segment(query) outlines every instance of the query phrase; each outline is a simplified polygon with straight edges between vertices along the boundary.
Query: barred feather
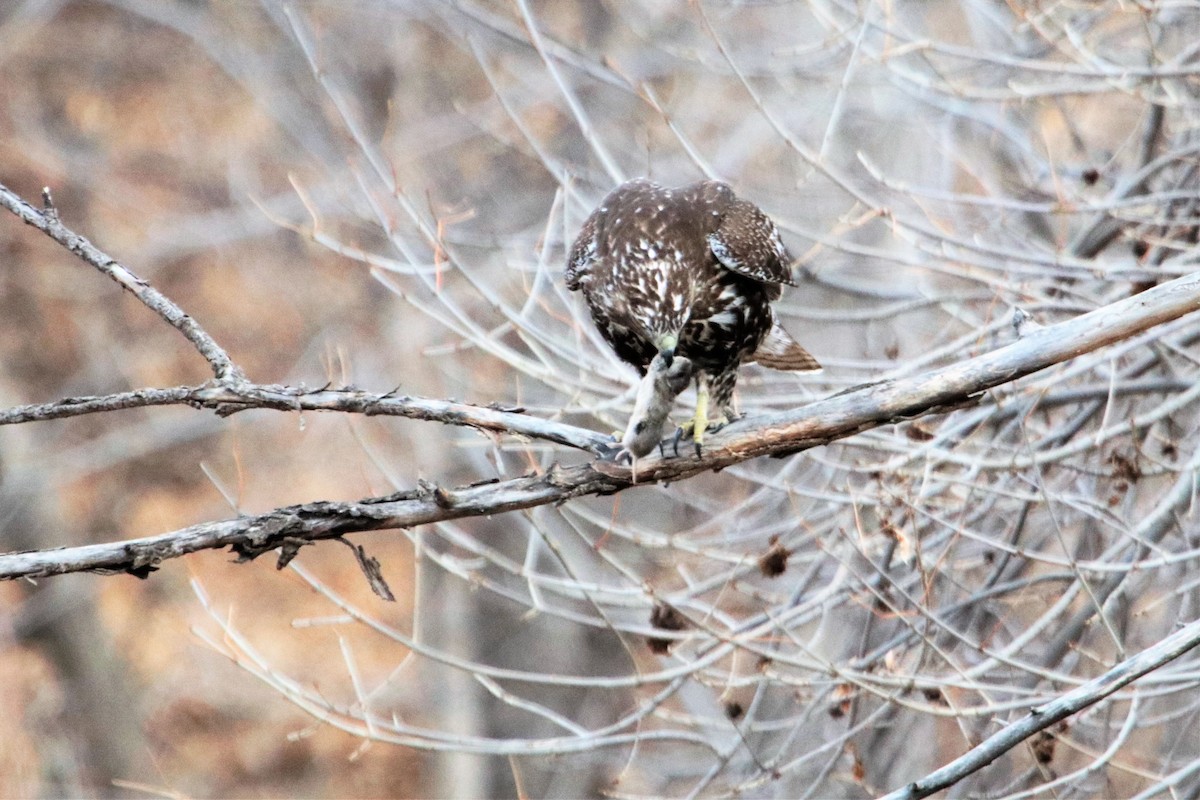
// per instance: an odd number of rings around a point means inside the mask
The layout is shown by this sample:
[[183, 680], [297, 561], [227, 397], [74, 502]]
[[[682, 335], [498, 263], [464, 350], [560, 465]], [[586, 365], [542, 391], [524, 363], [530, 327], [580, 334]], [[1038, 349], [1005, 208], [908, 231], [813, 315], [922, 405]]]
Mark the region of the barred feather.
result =
[[729, 405], [739, 364], [752, 360], [777, 369], [819, 369], [818, 363], [777, 324], [770, 303], [780, 296], [782, 284], [791, 284], [790, 260], [774, 223], [756, 206], [737, 197], [728, 185], [710, 180], [670, 190], [643, 178], [617, 186], [586, 221], [571, 249], [566, 270], [566, 287], [582, 291], [596, 326], [618, 355], [644, 373], [657, 353], [672, 346], [677, 354], [690, 360], [698, 380], [706, 380], [711, 390], [713, 407], [722, 411]]

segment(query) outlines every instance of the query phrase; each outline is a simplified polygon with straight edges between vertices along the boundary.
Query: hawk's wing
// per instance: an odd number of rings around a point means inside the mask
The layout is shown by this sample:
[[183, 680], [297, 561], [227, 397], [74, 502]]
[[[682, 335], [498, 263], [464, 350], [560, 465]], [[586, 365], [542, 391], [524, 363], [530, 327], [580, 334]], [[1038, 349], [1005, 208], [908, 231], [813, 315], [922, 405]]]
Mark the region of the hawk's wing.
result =
[[795, 285], [791, 277], [790, 258], [773, 222], [755, 204], [742, 200], [735, 200], [723, 215], [718, 229], [706, 238], [713, 254], [725, 268], [763, 283]]
[[565, 283], [568, 290], [575, 291], [579, 289], [581, 279], [588, 270], [596, 254], [596, 241], [598, 209], [591, 214], [585, 222], [571, 248], [568, 257], [565, 273]]

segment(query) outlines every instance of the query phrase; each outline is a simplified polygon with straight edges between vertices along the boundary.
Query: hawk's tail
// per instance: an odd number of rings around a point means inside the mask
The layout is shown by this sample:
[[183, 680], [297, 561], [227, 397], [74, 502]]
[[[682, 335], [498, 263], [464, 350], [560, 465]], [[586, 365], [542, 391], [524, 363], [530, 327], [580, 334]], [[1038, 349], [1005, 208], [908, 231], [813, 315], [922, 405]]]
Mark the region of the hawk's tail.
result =
[[773, 319], [772, 327], [752, 355], [750, 359], [765, 367], [786, 371], [820, 371], [822, 368], [819, 362], [782, 327], [777, 319]]

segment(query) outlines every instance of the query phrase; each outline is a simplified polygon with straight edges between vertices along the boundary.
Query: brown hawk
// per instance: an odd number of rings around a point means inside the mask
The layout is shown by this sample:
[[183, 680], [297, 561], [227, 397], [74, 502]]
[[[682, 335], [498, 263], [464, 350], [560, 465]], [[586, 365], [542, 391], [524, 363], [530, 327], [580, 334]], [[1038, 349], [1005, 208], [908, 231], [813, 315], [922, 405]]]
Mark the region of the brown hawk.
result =
[[597, 328], [618, 356], [644, 373], [658, 353], [668, 365], [676, 354], [690, 359], [697, 386], [697, 406], [690, 428], [698, 449], [706, 429], [720, 427], [732, 418], [731, 399], [740, 363], [754, 362], [780, 370], [819, 370], [821, 365], [781, 327], [770, 304], [781, 296], [783, 284], [793, 285], [789, 256], [772, 221], [755, 205], [737, 197], [727, 184], [710, 180], [668, 190], [646, 179], [634, 179], [614, 189], [585, 222], [570, 251], [565, 277], [568, 290], [581, 290]]

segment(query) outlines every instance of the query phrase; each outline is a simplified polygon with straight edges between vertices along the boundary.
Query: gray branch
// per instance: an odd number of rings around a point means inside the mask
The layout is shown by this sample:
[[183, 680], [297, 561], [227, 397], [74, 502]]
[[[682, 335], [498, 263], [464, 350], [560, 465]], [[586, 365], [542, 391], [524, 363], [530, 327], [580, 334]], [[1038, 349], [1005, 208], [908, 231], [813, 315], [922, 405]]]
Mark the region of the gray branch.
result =
[[26, 405], [0, 410], [0, 425], [66, 418], [87, 414], [153, 406], [184, 405], [212, 410], [222, 416], [252, 409], [268, 409], [293, 412], [318, 411], [401, 417], [466, 426], [493, 433], [501, 433], [548, 441], [596, 453], [606, 452], [612, 444], [611, 438], [584, 428], [528, 416], [521, 409], [485, 406], [387, 393], [372, 393], [348, 387], [311, 389], [300, 387], [254, 384], [244, 380], [232, 384], [210, 383], [161, 389], [147, 388], [100, 396], [65, 398], [47, 403]]
[[[764, 455], [782, 456], [819, 446], [874, 427], [975, 402], [984, 391], [1131, 336], [1200, 309], [1200, 273], [1194, 273], [1056, 325], [1041, 328], [1003, 348], [923, 374], [866, 385], [790, 411], [744, 418], [707, 438], [703, 456], [651, 456], [638, 462], [639, 484], [678, 480]], [[129, 572], [143, 576], [163, 560], [204, 549], [230, 547], [245, 559], [284, 547], [283, 564], [302, 544], [360, 531], [410, 527], [436, 521], [494, 514], [567, 500], [581, 495], [613, 493], [633, 486], [630, 467], [599, 457], [589, 463], [564, 467], [556, 464], [542, 474], [449, 489], [431, 485], [409, 492], [352, 503], [315, 503], [283, 508], [265, 514], [197, 525], [154, 537], [77, 547], [0, 555], [0, 580], [94, 570]], [[237, 390], [209, 389], [219, 401], [236, 402], [241, 396]], [[280, 408], [297, 399], [284, 392], [278, 398]]]
[[225, 351], [196, 321], [176, 304], [120, 263], [93, 245], [90, 241], [63, 225], [51, 200], [49, 190], [44, 190], [45, 209], [38, 209], [0, 183], [0, 205], [30, 225], [38, 229], [121, 286], [182, 334], [209, 363], [218, 381], [237, 381], [242, 378], [241, 373]]
[[949, 764], [912, 783], [885, 796], [882, 800], [913, 800], [929, 796], [956, 783], [972, 773], [986, 766], [1011, 749], [1035, 734], [1105, 698], [1150, 672], [1159, 668], [1200, 645], [1200, 622], [1192, 622], [1144, 651], [1119, 663], [1107, 672], [1045, 704], [1035, 707], [1023, 718], [1009, 725]]

